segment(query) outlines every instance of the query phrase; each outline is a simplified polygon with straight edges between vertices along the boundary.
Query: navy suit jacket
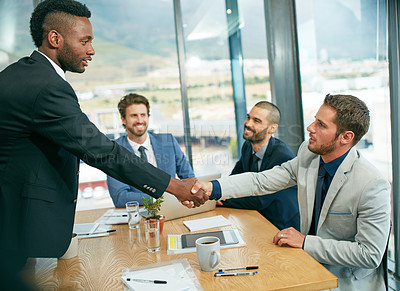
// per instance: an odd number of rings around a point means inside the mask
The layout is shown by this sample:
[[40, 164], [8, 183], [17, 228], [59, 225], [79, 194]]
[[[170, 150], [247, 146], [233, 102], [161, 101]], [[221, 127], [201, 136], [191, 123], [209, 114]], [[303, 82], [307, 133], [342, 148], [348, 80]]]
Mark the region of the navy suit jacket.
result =
[[[149, 136], [156, 160], [157, 164], [157, 167], [173, 177], [177, 174], [180, 179], [185, 179], [190, 177], [194, 177], [193, 169], [179, 146], [178, 142], [172, 134], [157, 134], [148, 132]], [[125, 203], [129, 201], [138, 201], [142, 206], [142, 197], [151, 197], [132, 186], [121, 182], [107, 175], [107, 184], [110, 195], [114, 203], [115, 207], [125, 207]], [[127, 148], [130, 152], [134, 152], [129, 142], [126, 134], [116, 139], [117, 143]]]
[[110, 140], [95, 127], [81, 110], [74, 90], [55, 70], [49, 61], [36, 50], [30, 57], [23, 58], [0, 72], [0, 253], [10, 251], [29, 257], [61, 257], [67, 249], [72, 236], [78, 187], [79, 159], [126, 183], [130, 184], [157, 198], [163, 194], [169, 184], [171, 176], [143, 161], [125, 148]]
[[[300, 218], [298, 204], [297, 185], [288, 189], [282, 190], [270, 195], [256, 196], [228, 199], [222, 203], [226, 207], [236, 208], [257, 210], [280, 230], [289, 227], [293, 227], [300, 230]], [[287, 146], [287, 145], [278, 139], [271, 137], [261, 164], [260, 171], [268, 170], [289, 160], [294, 158], [294, 154]], [[231, 175], [239, 174], [245, 172], [250, 172], [250, 160], [253, 150], [250, 142], [246, 141], [242, 148], [241, 157], [232, 171]]]

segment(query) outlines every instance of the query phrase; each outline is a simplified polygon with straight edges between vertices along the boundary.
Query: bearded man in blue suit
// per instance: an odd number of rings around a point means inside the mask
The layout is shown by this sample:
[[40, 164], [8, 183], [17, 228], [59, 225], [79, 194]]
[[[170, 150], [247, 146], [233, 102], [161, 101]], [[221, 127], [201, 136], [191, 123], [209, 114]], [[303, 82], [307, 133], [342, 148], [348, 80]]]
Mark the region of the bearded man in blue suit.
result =
[[[164, 171], [173, 177], [177, 176], [182, 179], [194, 177], [193, 169], [180, 148], [178, 143], [172, 134], [157, 134], [148, 132], [150, 112], [150, 105], [147, 98], [138, 94], [128, 94], [122, 98], [118, 104], [118, 108], [122, 122], [127, 134], [118, 138], [116, 142], [143, 159], [145, 159], [154, 166]], [[134, 187], [119, 181], [107, 175], [107, 183], [110, 195], [116, 208], [125, 207], [125, 202], [132, 201], [138, 201], [141, 206], [143, 197], [149, 198], [152, 197]], [[144, 154], [140, 153], [144, 150]]]

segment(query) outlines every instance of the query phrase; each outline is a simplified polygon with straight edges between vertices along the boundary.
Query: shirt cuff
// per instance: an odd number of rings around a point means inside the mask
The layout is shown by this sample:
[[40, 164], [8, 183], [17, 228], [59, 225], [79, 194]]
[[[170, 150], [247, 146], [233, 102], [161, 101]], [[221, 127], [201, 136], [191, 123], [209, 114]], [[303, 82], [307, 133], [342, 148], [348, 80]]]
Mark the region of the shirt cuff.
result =
[[218, 200], [220, 199], [222, 195], [220, 183], [216, 180], [212, 180], [211, 182], [213, 186], [213, 189], [211, 195], [209, 197], [210, 200]]
[[303, 241], [302, 248], [304, 251], [304, 247], [306, 239], [307, 236], [305, 236]]

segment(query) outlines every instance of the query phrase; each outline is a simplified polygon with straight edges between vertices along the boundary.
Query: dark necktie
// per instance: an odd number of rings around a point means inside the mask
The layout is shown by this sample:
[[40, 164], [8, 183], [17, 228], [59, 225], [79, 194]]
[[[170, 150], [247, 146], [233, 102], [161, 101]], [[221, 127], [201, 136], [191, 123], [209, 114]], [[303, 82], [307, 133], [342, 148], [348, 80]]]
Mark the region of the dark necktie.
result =
[[317, 183], [316, 185], [315, 200], [313, 216], [313, 220], [310, 231], [314, 233], [311, 234], [316, 234], [321, 210], [327, 191], [327, 183], [326, 179], [327, 173], [323, 165], [321, 165], [319, 169]]
[[138, 150], [139, 150], [140, 154], [140, 157], [143, 161], [148, 162], [147, 156], [145, 151], [145, 147], [141, 146], [140, 146]]
[[260, 160], [254, 153], [252, 156], [252, 160], [250, 170], [252, 172], [256, 172], [260, 171], [258, 169], [258, 161]]

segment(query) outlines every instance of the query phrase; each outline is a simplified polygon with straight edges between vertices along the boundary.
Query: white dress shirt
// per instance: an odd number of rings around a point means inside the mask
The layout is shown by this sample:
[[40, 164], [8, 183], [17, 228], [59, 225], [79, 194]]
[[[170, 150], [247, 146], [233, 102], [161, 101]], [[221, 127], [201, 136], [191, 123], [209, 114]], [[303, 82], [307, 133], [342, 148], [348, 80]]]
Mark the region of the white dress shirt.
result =
[[151, 143], [149, 136], [148, 134], [147, 137], [143, 144], [139, 144], [135, 142], [134, 142], [128, 138], [128, 141], [134, 151], [135, 154], [139, 157], [140, 157], [139, 147], [142, 146], [146, 149], [145, 150], [147, 157], [149, 163], [156, 167], [157, 167], [157, 164], [155, 156]]

